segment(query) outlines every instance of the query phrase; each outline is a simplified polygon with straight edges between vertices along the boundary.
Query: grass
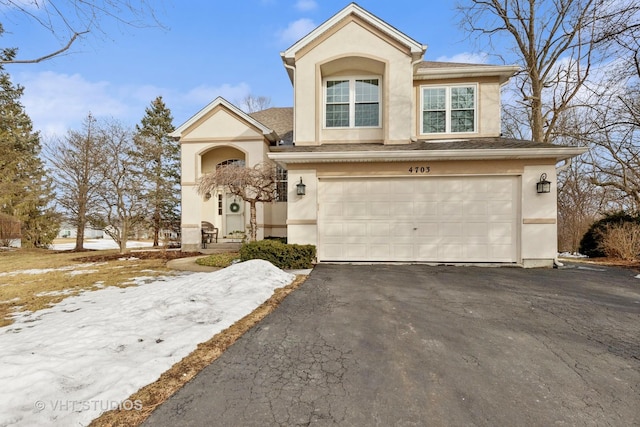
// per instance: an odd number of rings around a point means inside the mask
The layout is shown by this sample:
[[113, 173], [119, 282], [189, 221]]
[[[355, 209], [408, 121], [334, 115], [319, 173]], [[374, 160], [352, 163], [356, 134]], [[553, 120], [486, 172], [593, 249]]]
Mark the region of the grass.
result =
[[204, 266], [216, 267], [223, 268], [228, 267], [235, 260], [239, 260], [241, 255], [237, 252], [231, 252], [225, 253], [213, 254], [206, 257], [200, 258], [196, 260], [196, 264]]
[[[81, 261], [77, 259], [96, 252], [74, 253], [34, 249], [26, 250], [17, 250], [0, 252], [0, 327], [13, 324], [12, 314], [22, 311], [35, 311], [50, 307], [66, 298], [83, 292], [109, 286], [125, 287], [134, 285], [132, 279], [139, 276], [152, 277], [169, 274], [170, 270], [165, 267], [165, 261], [161, 259], [135, 259], [135, 253], [130, 253], [112, 261], [93, 262]], [[118, 251], [100, 251], [101, 256], [113, 255], [117, 257]]]

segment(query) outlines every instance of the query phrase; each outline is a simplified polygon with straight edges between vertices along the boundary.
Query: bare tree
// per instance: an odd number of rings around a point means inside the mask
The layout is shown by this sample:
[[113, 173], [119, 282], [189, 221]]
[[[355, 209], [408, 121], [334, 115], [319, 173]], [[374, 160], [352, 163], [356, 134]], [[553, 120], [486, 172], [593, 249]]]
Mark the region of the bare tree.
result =
[[111, 20], [123, 25], [136, 28], [151, 25], [160, 25], [151, 2], [144, 0], [44, 0], [40, 1], [10, 0], [0, 0], [0, 13], [2, 13], [4, 26], [0, 24], [0, 35], [4, 32], [7, 25], [16, 22], [16, 29], [8, 28], [12, 32], [24, 31], [24, 25], [18, 25], [21, 18], [27, 18], [44, 29], [62, 42], [60, 48], [49, 52], [45, 52], [34, 58], [19, 59], [15, 58], [19, 46], [10, 48], [3, 48], [0, 57], [0, 64], [15, 63], [38, 63], [57, 56], [68, 51], [74, 44], [79, 39], [91, 32], [104, 32], [100, 23], [106, 20]]
[[144, 222], [147, 208], [143, 199], [144, 192], [142, 175], [135, 161], [133, 137], [132, 130], [125, 128], [119, 122], [111, 121], [100, 128], [100, 136], [105, 152], [106, 159], [101, 168], [103, 183], [100, 193], [101, 201], [101, 210], [92, 221], [101, 224], [106, 232], [119, 246], [121, 254], [126, 252], [126, 245], [128, 238], [136, 226]]
[[608, 210], [621, 210], [632, 213], [640, 213], [640, 147], [638, 143], [640, 139], [640, 39], [638, 34], [634, 37], [620, 38], [616, 39], [618, 60], [607, 69], [608, 82], [594, 100], [592, 110], [584, 126], [589, 128], [589, 138], [593, 145], [591, 156], [588, 161], [591, 167], [591, 182], [606, 189], [610, 195]]
[[558, 244], [559, 250], [575, 253], [579, 252], [580, 241], [593, 222], [597, 220], [606, 205], [607, 193], [604, 189], [595, 185], [585, 177], [589, 175], [588, 166], [579, 159], [575, 159], [573, 163], [569, 165], [559, 173], [558, 184]]
[[54, 168], [53, 178], [55, 183], [58, 204], [64, 211], [67, 219], [77, 230], [74, 251], [83, 251], [84, 234], [85, 228], [89, 225], [89, 218], [95, 216], [99, 207], [100, 200], [99, 195], [104, 178], [102, 167], [105, 163], [106, 159], [96, 119], [90, 114], [84, 119], [82, 132], [70, 130], [64, 140], [60, 140], [48, 147], [47, 154], [48, 161]]
[[254, 96], [250, 94], [242, 99], [240, 103], [240, 107], [243, 111], [247, 113], [251, 113], [263, 110], [269, 108], [272, 100], [268, 97], [262, 96]]
[[514, 80], [516, 87], [516, 103], [512, 106], [522, 112], [513, 112], [505, 116], [519, 117], [523, 111], [528, 119], [532, 140], [550, 143], [556, 134], [556, 125], [563, 113], [574, 106], [574, 100], [587, 81], [594, 64], [606, 57], [606, 49], [614, 39], [638, 27], [638, 16], [640, 5], [636, 0], [466, 0], [459, 3], [458, 8], [462, 15], [462, 26], [472, 34], [488, 37], [491, 43], [493, 37], [507, 36], [517, 60], [523, 67], [523, 71]]
[[249, 225], [250, 241], [255, 241], [257, 237], [256, 205], [260, 202], [265, 203], [277, 201], [276, 183], [277, 179], [277, 166], [272, 162], [263, 162], [252, 167], [248, 167], [232, 164], [218, 167], [216, 170], [201, 177], [196, 187], [198, 194], [203, 195], [207, 193], [213, 194], [218, 191], [224, 191], [239, 197], [250, 205], [250, 221]]

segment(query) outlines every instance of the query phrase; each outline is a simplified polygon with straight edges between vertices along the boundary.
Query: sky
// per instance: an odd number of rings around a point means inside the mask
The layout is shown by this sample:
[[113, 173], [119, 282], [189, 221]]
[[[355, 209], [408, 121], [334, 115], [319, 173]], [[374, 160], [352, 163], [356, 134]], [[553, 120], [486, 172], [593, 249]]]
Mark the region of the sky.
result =
[[[83, 119], [90, 113], [97, 117], [114, 118], [129, 126], [139, 123], [152, 100], [160, 95], [172, 112], [176, 128], [219, 95], [236, 104], [248, 95], [270, 97], [272, 107], [292, 106], [292, 88], [279, 54], [347, 5], [349, 1], [325, 0], [155, 0], [151, 3], [160, 26], [150, 19], [140, 26], [128, 26], [111, 19], [99, 20], [99, 27], [76, 42], [69, 52], [49, 60], [34, 64], [9, 64], [4, 66], [14, 83], [24, 86], [23, 106], [44, 139], [64, 136], [69, 129], [79, 130]], [[360, 0], [359, 5], [419, 42], [428, 45], [425, 60], [485, 63], [500, 63], [461, 30], [453, 0], [435, 0], [419, 2], [413, 0], [374, 1]], [[0, 7], [5, 33], [0, 40], [1, 46], [19, 46], [18, 59], [30, 59], [58, 49], [64, 44], [64, 33], [52, 34], [36, 23], [5, 7]], [[32, 7], [33, 0], [16, 0], [37, 17], [43, 12]]]
[[[126, 400], [138, 389], [157, 380], [161, 374], [196, 349], [198, 344], [206, 341], [253, 311], [271, 296], [275, 289], [288, 285], [296, 277], [262, 260], [251, 260], [211, 273], [186, 273], [175, 276], [133, 278], [131, 288], [110, 287], [69, 297], [47, 309], [17, 314], [14, 324], [0, 328], [0, 418], [2, 425], [19, 426], [58, 426], [85, 425], [105, 411], [119, 405], [126, 410], [145, 410], [140, 401]], [[83, 274], [89, 281], [96, 267], [91, 262], [63, 268], [70, 274]], [[0, 275], [45, 275], [48, 269], [5, 272]], [[135, 257], [126, 260], [132, 263], [138, 262]]]

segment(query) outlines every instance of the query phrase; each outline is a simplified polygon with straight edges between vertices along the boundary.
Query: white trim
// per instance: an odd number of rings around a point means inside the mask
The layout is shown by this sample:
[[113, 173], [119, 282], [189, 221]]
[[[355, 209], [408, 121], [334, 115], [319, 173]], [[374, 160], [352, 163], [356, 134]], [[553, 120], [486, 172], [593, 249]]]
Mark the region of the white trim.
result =
[[586, 152], [588, 148], [578, 147], [552, 147], [532, 149], [528, 148], [508, 149], [471, 149], [449, 150], [425, 150], [403, 151], [360, 151], [338, 152], [269, 152], [267, 157], [282, 164], [321, 163], [360, 162], [394, 162], [422, 160], [494, 160], [539, 159], [547, 158], [559, 161], [580, 155]]

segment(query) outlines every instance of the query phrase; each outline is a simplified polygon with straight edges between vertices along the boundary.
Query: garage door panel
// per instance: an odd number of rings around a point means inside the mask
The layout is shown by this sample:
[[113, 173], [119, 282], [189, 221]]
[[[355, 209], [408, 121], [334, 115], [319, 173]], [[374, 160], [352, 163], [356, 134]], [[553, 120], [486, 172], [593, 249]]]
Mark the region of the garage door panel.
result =
[[349, 178], [321, 180], [319, 188], [319, 260], [367, 261], [502, 262], [516, 262], [517, 225], [518, 205], [517, 177], [426, 177], [394, 178]]
[[433, 218], [437, 217], [438, 210], [437, 206], [438, 206], [437, 202], [433, 201], [424, 201], [426, 202], [419, 201], [415, 201], [414, 204], [414, 212], [416, 217], [420, 219], [424, 219], [424, 217], [433, 217]]
[[463, 212], [463, 201], [443, 201], [438, 204], [438, 213], [443, 219], [454, 216], [455, 217], [462, 216]]

